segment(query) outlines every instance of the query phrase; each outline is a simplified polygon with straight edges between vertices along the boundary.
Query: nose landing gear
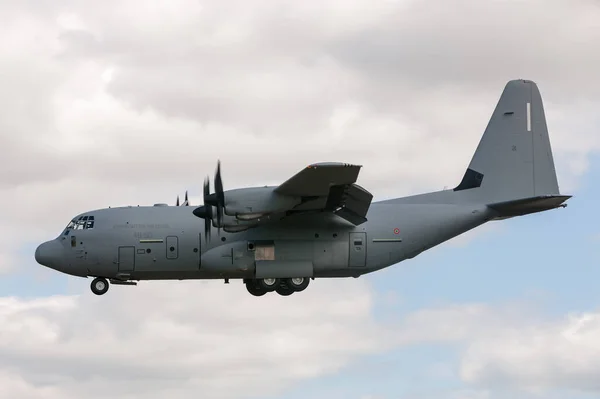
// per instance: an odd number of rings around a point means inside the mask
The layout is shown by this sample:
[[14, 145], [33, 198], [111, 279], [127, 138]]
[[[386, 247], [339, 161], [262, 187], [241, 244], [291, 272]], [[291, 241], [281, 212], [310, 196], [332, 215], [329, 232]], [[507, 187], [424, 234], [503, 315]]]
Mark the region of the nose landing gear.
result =
[[109, 289], [109, 285], [108, 280], [102, 277], [97, 277], [92, 281], [91, 285], [91, 289], [93, 293], [97, 295], [101, 295], [105, 294], [108, 290]]

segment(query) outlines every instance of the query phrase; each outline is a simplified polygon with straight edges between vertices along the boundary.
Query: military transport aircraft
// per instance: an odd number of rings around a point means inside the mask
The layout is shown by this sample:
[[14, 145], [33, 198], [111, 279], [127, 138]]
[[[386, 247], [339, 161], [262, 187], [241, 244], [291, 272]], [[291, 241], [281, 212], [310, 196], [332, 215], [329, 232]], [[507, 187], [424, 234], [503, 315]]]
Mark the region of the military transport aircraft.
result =
[[270, 186], [224, 190], [219, 162], [214, 180], [215, 192], [211, 194], [209, 178], [204, 182], [204, 206], [192, 207], [186, 195], [185, 201], [180, 205], [131, 206], [90, 211], [76, 216], [58, 237], [39, 246], [34, 254], [38, 263], [70, 275], [93, 278], [91, 291], [99, 296], [107, 292], [110, 284], [135, 285], [141, 280], [178, 279], [242, 279], [250, 294], [260, 296], [273, 291], [285, 296], [306, 289], [312, 279], [332, 277], [356, 277], [396, 264], [489, 221], [519, 216], [566, 206], [564, 202], [572, 196], [560, 195], [541, 97], [536, 84], [528, 80], [514, 80], [507, 83], [472, 159], [459, 184], [451, 189], [371, 203], [373, 195], [356, 183], [361, 165], [332, 162], [311, 164], [278, 186]]

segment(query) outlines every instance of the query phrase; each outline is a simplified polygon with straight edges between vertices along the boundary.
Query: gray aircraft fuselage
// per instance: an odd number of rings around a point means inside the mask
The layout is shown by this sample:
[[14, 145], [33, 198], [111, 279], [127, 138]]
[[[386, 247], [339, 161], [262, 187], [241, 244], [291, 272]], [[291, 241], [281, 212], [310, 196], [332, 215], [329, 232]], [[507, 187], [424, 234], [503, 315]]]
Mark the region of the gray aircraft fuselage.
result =
[[[277, 261], [308, 261], [314, 264], [314, 273], [311, 277], [354, 277], [395, 264], [490, 220], [495, 213], [481, 205], [413, 204], [373, 203], [368, 214], [368, 221], [359, 226], [352, 225], [334, 215], [326, 217], [318, 214], [298, 215], [281, 222], [276, 227], [264, 226], [238, 233], [212, 232], [210, 241], [206, 242], [203, 232], [203, 221], [192, 215], [192, 207], [165, 206], [108, 208], [85, 213], [78, 216], [93, 215], [95, 220], [94, 229], [72, 231], [45, 245], [55, 246], [53, 259], [38, 259], [59, 271], [80, 277], [95, 276], [115, 278], [126, 273], [131, 280], [168, 279], [253, 278], [256, 249], [251, 251], [253, 243], [272, 242]], [[37, 258], [45, 249], [39, 248]]]
[[[134, 284], [139, 280], [184, 279], [242, 279], [251, 294], [258, 296], [274, 291], [286, 295], [304, 290], [311, 279], [326, 277], [356, 277], [396, 264], [489, 221], [515, 217], [562, 207], [570, 196], [560, 195], [541, 97], [536, 84], [528, 79], [508, 82], [461, 182], [453, 189], [371, 203], [372, 195], [355, 183], [360, 166], [340, 163], [312, 164], [279, 186], [224, 191], [218, 168], [214, 194], [209, 193], [209, 182], [205, 182], [205, 205], [197, 208], [187, 206], [133, 206], [95, 210], [78, 215], [56, 239], [41, 244], [34, 255], [38, 263], [67, 274], [83, 277], [94, 277], [91, 290], [100, 296], [108, 290], [108, 280], [114, 284]], [[215, 226], [229, 231], [210, 229], [211, 222]]]

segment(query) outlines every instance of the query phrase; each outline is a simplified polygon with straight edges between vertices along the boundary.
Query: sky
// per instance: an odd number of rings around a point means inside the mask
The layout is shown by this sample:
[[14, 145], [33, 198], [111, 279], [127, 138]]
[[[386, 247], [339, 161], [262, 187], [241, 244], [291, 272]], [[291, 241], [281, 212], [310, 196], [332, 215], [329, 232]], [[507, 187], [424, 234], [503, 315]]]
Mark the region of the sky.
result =
[[[399, 0], [243, 1], [153, 0], [57, 1], [5, 0], [0, 3], [0, 261], [0, 398], [64, 398], [137, 397], [220, 398], [469, 399], [598, 398], [600, 391], [600, 233], [596, 205], [600, 192], [600, 96], [600, 51], [600, 6], [596, 0]], [[33, 253], [38, 243], [56, 237], [72, 217], [87, 210], [124, 205], [172, 204], [189, 189], [191, 204], [201, 204], [202, 183], [221, 159], [225, 189], [279, 184], [312, 162], [337, 161], [363, 165], [358, 182], [380, 200], [456, 186], [461, 179], [507, 80], [534, 79], [542, 93], [561, 192], [573, 196], [567, 208], [487, 224], [397, 265], [357, 279], [316, 279], [302, 295], [251, 297], [240, 282], [204, 281], [141, 282], [137, 287], [114, 286], [101, 298], [90, 293], [89, 280], [64, 275], [36, 264]]]

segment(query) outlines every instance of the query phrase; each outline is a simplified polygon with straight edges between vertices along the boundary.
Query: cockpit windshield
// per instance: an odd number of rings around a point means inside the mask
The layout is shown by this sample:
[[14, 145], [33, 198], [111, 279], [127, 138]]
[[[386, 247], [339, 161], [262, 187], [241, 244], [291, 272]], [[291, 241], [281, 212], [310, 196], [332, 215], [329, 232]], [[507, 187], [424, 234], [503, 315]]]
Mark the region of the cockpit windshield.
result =
[[65, 229], [64, 235], [68, 235], [71, 230], [86, 230], [94, 228], [94, 216], [81, 216], [78, 218], [71, 221]]

